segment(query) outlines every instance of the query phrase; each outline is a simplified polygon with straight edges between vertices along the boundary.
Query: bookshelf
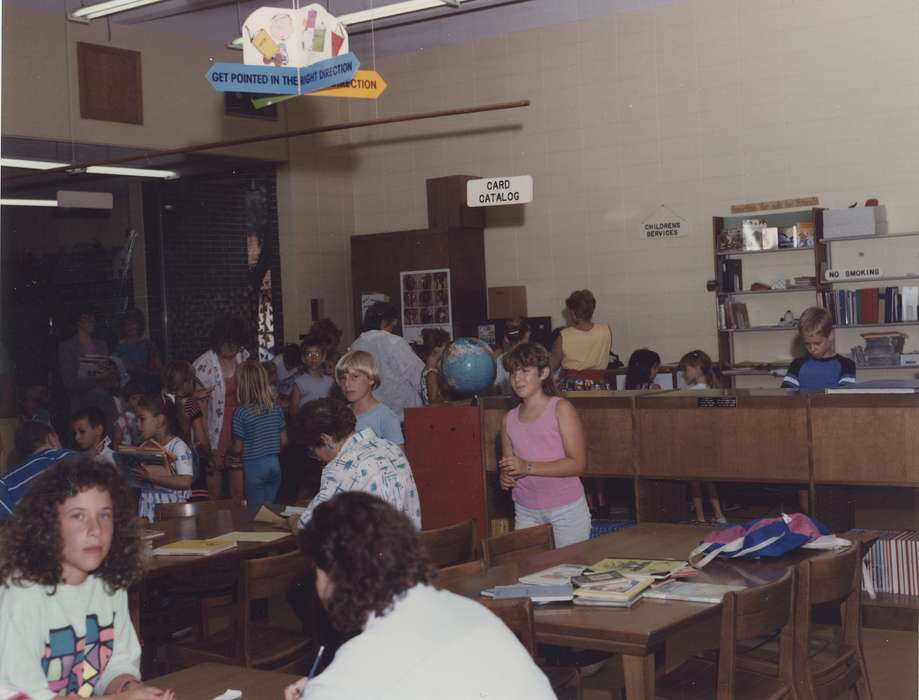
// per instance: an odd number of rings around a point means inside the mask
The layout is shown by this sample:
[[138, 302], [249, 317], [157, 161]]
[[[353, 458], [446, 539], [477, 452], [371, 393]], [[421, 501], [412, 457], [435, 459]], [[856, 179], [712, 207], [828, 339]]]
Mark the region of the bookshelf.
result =
[[[853, 305], [865, 296], [854, 290], [879, 288], [882, 298], [886, 287], [919, 287], [919, 274], [895, 266], [913, 255], [919, 231], [838, 238], [823, 238], [823, 209], [818, 209], [713, 218], [715, 290], [715, 319], [718, 337], [718, 358], [728, 385], [733, 386], [735, 377], [774, 377], [770, 371], [736, 367], [738, 363], [777, 365], [779, 359], [800, 354], [802, 348], [795, 348], [797, 327], [778, 323], [785, 309], [797, 318], [804, 309], [812, 305], [827, 306], [836, 312], [837, 300]], [[812, 246], [763, 250], [718, 249], [730, 236], [724, 232], [742, 228], [743, 219], [764, 218], [767, 226], [779, 228], [804, 223], [813, 225]], [[846, 322], [840, 309], [836, 321], [837, 351], [846, 356], [853, 345], [863, 344], [862, 338], [854, 332], [919, 329], [919, 319], [892, 316], [895, 320], [873, 322], [876, 314], [868, 314], [868, 323], [848, 309], [852, 320]], [[827, 281], [824, 273], [834, 267], [834, 256], [841, 268], [873, 265], [886, 256], [890, 268], [874, 279]], [[754, 282], [771, 284], [778, 280], [793, 281], [795, 277], [812, 279], [813, 284], [790, 285], [783, 289], [749, 289]], [[878, 365], [858, 364], [858, 371], [868, 371], [919, 372], [916, 365]], [[842, 290], [852, 290], [851, 294], [830, 296]], [[880, 249], [872, 244], [885, 244]], [[897, 255], [902, 245], [903, 255]], [[907, 315], [903, 308], [899, 316]]]
[[[785, 311], [790, 310], [797, 317], [802, 310], [818, 302], [819, 286], [816, 237], [816, 209], [808, 209], [762, 215], [743, 215], [728, 217], [713, 217], [714, 267], [716, 287], [715, 316], [718, 333], [718, 358], [727, 384], [733, 385], [735, 377], [772, 377], [772, 371], [734, 367], [739, 362], [744, 361], [756, 364], [772, 364], [789, 355], [796, 327], [777, 323]], [[768, 226], [781, 228], [805, 224], [812, 227], [810, 245], [803, 247], [778, 247], [765, 250], [719, 249], [732, 237], [725, 232], [741, 229], [744, 219], [764, 218]], [[777, 346], [774, 358], [755, 355], [769, 334], [777, 334], [770, 344]], [[779, 280], [785, 282], [786, 288], [750, 289], [754, 283], [772, 284]], [[809, 283], [787, 284], [796, 278], [808, 278]], [[741, 309], [739, 319], [725, 313], [730, 310]]]

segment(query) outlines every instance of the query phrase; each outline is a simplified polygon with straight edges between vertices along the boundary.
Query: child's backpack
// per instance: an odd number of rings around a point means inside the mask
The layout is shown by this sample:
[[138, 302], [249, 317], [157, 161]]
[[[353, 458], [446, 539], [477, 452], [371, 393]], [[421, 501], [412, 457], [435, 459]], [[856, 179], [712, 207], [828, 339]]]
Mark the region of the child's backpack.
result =
[[730, 558], [761, 557], [779, 557], [801, 547], [812, 549], [836, 549], [850, 545], [849, 541], [832, 535], [825, 525], [801, 513], [783, 514], [779, 517], [758, 519], [745, 524], [728, 527], [708, 534], [689, 556], [691, 566], [702, 568], [719, 556]]

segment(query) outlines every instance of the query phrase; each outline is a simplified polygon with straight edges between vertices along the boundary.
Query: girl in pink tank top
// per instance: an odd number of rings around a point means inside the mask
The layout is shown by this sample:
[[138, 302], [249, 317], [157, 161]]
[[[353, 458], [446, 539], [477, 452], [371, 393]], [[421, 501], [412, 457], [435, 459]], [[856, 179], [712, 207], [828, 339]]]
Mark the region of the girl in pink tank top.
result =
[[590, 531], [590, 517], [579, 476], [584, 473], [586, 462], [586, 447], [583, 429], [576, 411], [570, 402], [557, 396], [551, 377], [549, 352], [536, 343], [523, 343], [503, 357], [503, 363], [509, 374], [511, 386], [522, 404], [506, 413], [502, 434], [502, 457], [499, 463], [502, 489], [511, 489], [516, 511], [515, 529], [546, 523], [552, 524], [557, 547], [587, 539]]

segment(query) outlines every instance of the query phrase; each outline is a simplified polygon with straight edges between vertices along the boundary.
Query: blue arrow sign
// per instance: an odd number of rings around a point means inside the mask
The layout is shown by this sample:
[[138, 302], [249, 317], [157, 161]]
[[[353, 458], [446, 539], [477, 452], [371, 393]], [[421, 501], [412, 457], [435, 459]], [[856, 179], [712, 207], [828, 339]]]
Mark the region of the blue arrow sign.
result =
[[235, 91], [252, 93], [285, 94], [297, 95], [309, 93], [351, 81], [360, 65], [358, 58], [352, 52], [319, 62], [299, 68], [219, 63], [214, 64], [207, 72], [205, 76], [215, 89], [222, 92]]

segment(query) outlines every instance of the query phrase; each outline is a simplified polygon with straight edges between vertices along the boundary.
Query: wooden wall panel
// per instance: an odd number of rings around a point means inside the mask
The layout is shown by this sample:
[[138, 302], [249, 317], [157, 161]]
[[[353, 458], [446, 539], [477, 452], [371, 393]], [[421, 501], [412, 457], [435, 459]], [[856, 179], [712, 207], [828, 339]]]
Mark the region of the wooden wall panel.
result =
[[78, 76], [80, 104], [80, 116], [85, 119], [92, 119], [143, 125], [142, 73], [140, 52], [77, 41]]
[[584, 427], [587, 445], [587, 476], [634, 476], [636, 460], [632, 414], [633, 402], [632, 397], [612, 398], [599, 398], [577, 397], [576, 393], [567, 395], [578, 411]]
[[[699, 408], [698, 399], [710, 395], [693, 392], [675, 392], [638, 398], [639, 463], [638, 474], [645, 477], [720, 479], [756, 481], [810, 481], [806, 398], [782, 393], [775, 396], [760, 395], [738, 392], [724, 392], [723, 396], [736, 396], [737, 406], [733, 408]], [[710, 396], [721, 397], [722, 392], [712, 392]]]
[[481, 450], [482, 438], [479, 408], [472, 406], [408, 408], [405, 413], [406, 454], [413, 471], [421, 503], [423, 529], [429, 529], [450, 526], [472, 517], [475, 521], [479, 540], [489, 535], [489, 528]]
[[834, 483], [919, 486], [919, 405], [871, 406], [867, 405], [842, 407], [816, 404], [811, 409], [812, 416], [815, 482]]

